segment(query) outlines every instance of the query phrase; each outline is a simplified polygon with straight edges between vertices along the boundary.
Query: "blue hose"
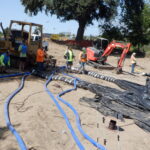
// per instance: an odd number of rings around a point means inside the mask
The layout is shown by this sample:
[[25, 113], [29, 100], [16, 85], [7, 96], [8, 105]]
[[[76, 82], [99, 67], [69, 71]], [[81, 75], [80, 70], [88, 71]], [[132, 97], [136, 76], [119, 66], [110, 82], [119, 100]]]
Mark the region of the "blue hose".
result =
[[[106, 150], [104, 146], [101, 145], [95, 141], [85, 133], [81, 126], [80, 122], [80, 118], [78, 113], [72, 105], [60, 97], [66, 93], [70, 92], [74, 90], [76, 90], [77, 86], [76, 88], [76, 83], [77, 79], [75, 79], [74, 82], [74, 88], [64, 91], [59, 94], [58, 94], [57, 98], [62, 102], [68, 106], [74, 113], [76, 117], [76, 123], [79, 130], [82, 135], [90, 142], [96, 147], [101, 150]], [[73, 77], [75, 78], [74, 75]]]
[[10, 121], [9, 110], [9, 105], [12, 98], [22, 89], [24, 85], [24, 81], [26, 76], [30, 74], [28, 73], [24, 73], [24, 75], [22, 79], [21, 83], [18, 89], [15, 90], [11, 95], [7, 97], [4, 107], [4, 109], [5, 121], [8, 128], [16, 138], [17, 141], [19, 145], [21, 150], [27, 150], [27, 148], [22, 138], [12, 125]]
[[11, 74], [0, 76], [0, 78], [2, 78], [13, 77], [17, 76], [30, 75], [32, 73], [29, 72], [25, 72], [27, 73], [19, 73]]
[[59, 104], [58, 102], [55, 98], [53, 94], [48, 90], [47, 86], [52, 79], [53, 73], [46, 82], [44, 86], [45, 90], [52, 99], [55, 104], [61, 113], [64, 118], [69, 129], [76, 143], [80, 150], [85, 150], [85, 149], [79, 140], [76, 134], [75, 133], [75, 132], [72, 127], [66, 114], [62, 108]]

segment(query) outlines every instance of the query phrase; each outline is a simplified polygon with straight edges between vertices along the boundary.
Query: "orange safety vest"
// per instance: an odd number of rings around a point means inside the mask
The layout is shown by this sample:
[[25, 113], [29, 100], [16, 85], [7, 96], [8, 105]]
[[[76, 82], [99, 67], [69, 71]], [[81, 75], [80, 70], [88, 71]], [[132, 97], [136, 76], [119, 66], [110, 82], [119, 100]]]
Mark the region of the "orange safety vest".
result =
[[[80, 63], [81, 62], [87, 62], [87, 54], [82, 52], [79, 54]], [[82, 55], [85, 55], [83, 58]]]
[[40, 48], [37, 50], [36, 61], [37, 62], [44, 62], [44, 58], [45, 54], [43, 50]]

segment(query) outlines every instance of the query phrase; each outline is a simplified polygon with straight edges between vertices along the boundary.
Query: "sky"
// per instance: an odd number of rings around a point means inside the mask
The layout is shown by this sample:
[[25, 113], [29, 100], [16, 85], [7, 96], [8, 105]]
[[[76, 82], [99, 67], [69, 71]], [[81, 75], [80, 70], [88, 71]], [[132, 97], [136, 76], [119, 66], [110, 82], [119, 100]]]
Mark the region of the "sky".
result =
[[[2, 22], [4, 28], [8, 27], [10, 23], [10, 20], [24, 21], [36, 23], [44, 25], [43, 26], [43, 32], [46, 33], [54, 33], [56, 34], [62, 32], [71, 32], [72, 34], [76, 34], [77, 32], [78, 27], [78, 23], [75, 21], [60, 22], [60, 20], [55, 16], [50, 16], [52, 15], [47, 16], [44, 12], [42, 13], [40, 13], [36, 16], [32, 16], [32, 17], [28, 15], [24, 12], [24, 8], [21, 4], [20, 0], [0, 0], [0, 22]], [[85, 35], [95, 35], [93, 36], [99, 35], [98, 23], [95, 20], [94, 25], [92, 25], [88, 26], [85, 30], [84, 36]]]

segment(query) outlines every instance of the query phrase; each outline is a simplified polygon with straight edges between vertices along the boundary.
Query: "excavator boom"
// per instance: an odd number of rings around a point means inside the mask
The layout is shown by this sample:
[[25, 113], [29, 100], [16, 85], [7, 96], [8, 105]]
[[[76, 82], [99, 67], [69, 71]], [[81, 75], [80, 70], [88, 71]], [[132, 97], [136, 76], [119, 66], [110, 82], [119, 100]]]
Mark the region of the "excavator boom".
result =
[[118, 66], [116, 67], [120, 67], [118, 68], [122, 67], [122, 62], [124, 61], [125, 57], [129, 50], [131, 46], [131, 44], [129, 43], [125, 45], [126, 44], [119, 43], [114, 41], [110, 43], [105, 50], [100, 59], [104, 58], [102, 57], [107, 57], [112, 53], [115, 48], [121, 48], [122, 49], [122, 53], [120, 58], [118, 62]]

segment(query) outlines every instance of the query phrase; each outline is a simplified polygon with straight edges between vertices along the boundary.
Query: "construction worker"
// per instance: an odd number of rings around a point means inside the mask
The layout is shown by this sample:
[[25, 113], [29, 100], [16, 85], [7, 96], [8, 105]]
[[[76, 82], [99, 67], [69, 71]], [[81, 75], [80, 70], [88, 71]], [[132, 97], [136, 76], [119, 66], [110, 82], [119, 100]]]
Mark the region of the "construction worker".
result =
[[79, 72], [81, 73], [85, 71], [85, 65], [87, 61], [87, 59], [86, 48], [82, 48], [82, 52], [80, 52], [79, 57], [79, 61], [80, 65]]
[[73, 66], [73, 61], [75, 57], [71, 47], [69, 45], [68, 48], [65, 52], [64, 57], [66, 60], [66, 64], [68, 72], [70, 69], [71, 71], [72, 64]]
[[7, 52], [2, 54], [0, 57], [0, 72], [5, 72], [6, 68], [9, 67], [10, 67], [10, 58], [8, 50]]
[[37, 51], [36, 57], [37, 69], [39, 71], [43, 71], [44, 67], [44, 60], [45, 54], [44, 49], [39, 46], [38, 50]]
[[134, 69], [136, 65], [136, 58], [135, 57], [136, 53], [133, 53], [131, 56], [131, 73], [134, 73]]
[[26, 64], [27, 53], [28, 49], [26, 43], [25, 45], [25, 41], [23, 41], [22, 44], [21, 43], [18, 50], [20, 53], [20, 60], [19, 69], [20, 71], [24, 71]]

